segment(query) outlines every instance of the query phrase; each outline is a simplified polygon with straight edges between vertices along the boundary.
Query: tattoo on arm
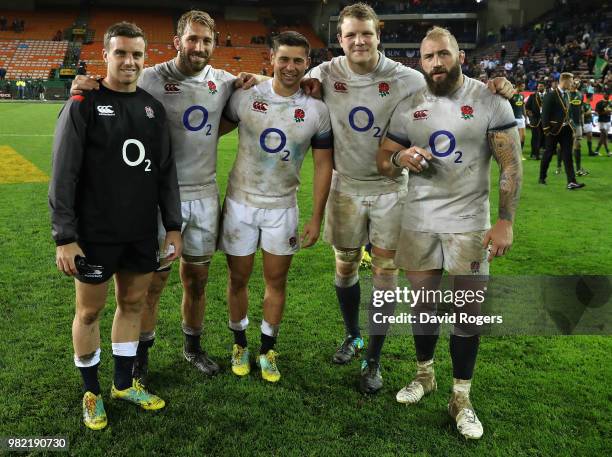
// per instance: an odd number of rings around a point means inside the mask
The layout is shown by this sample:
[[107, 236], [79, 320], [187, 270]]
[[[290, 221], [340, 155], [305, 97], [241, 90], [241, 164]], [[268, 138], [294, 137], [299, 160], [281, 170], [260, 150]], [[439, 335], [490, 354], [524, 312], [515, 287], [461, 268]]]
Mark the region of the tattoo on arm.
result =
[[500, 167], [499, 190], [499, 219], [513, 221], [518, 204], [522, 180], [521, 146], [519, 134], [517, 128], [507, 129], [508, 130], [489, 132], [488, 135], [489, 144], [493, 155]]

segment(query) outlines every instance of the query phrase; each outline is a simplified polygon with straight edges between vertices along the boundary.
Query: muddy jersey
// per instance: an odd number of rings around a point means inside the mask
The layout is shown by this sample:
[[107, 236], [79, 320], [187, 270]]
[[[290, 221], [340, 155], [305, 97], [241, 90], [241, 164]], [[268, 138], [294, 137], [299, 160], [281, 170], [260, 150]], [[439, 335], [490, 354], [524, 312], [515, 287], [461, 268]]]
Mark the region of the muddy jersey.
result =
[[323, 88], [323, 98], [329, 109], [334, 135], [334, 174], [332, 188], [340, 192], [356, 195], [378, 195], [397, 191], [406, 187], [406, 175], [393, 179], [381, 176], [378, 172], [376, 162], [377, 151], [392, 113], [399, 101], [425, 85], [423, 76], [417, 71], [392, 60], [379, 53], [379, 62], [374, 71], [365, 75], [359, 75], [350, 70], [345, 56], [337, 57], [314, 68], [307, 76], [321, 80]]
[[502, 97], [494, 95], [479, 81], [464, 76], [464, 84], [449, 97], [436, 97], [426, 88], [400, 102], [391, 119], [387, 137], [407, 147], [413, 145], [429, 150], [433, 156], [428, 169], [418, 174], [410, 174], [408, 185], [408, 194], [404, 204], [402, 224], [402, 229], [417, 231], [441, 233], [460, 233], [488, 229], [490, 225], [489, 204], [490, 172], [491, 153], [486, 133], [515, 127], [516, 123], [510, 103]]
[[327, 149], [332, 147], [333, 140], [328, 109], [322, 101], [307, 96], [300, 90], [288, 97], [278, 96], [272, 89], [272, 79], [247, 90], [236, 91], [230, 100], [225, 112], [227, 118], [238, 123], [239, 133], [238, 154], [229, 177], [227, 196], [238, 202], [259, 208], [289, 208], [296, 205], [296, 191], [300, 182], [299, 174], [305, 155], [310, 147], [314, 149]]
[[150, 93], [162, 103], [166, 109], [173, 151], [176, 160], [178, 177], [182, 202], [207, 197], [217, 193], [216, 172], [218, 133], [221, 117], [225, 104], [232, 94], [235, 77], [228, 72], [207, 66], [197, 76], [185, 76], [177, 68], [173, 60], [144, 69], [137, 85]]

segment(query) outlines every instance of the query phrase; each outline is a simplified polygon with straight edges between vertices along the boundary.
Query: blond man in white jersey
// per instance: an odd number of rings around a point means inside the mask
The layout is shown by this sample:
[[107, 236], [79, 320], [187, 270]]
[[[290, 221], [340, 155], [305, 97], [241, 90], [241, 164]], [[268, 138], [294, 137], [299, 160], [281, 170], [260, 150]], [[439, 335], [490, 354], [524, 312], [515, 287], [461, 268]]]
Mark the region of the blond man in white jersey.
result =
[[[183, 287], [181, 328], [184, 336], [183, 354], [186, 360], [205, 376], [215, 375], [219, 370], [218, 364], [212, 360], [202, 348], [200, 341], [203, 328], [206, 301], [205, 290], [208, 279], [209, 266], [217, 244], [220, 209], [216, 175], [217, 148], [218, 138], [230, 129], [231, 124], [222, 118], [223, 109], [236, 87], [248, 87], [255, 82], [251, 75], [242, 74], [237, 78], [228, 72], [210, 67], [209, 62], [214, 50], [214, 36], [215, 22], [205, 11], [193, 10], [185, 13], [178, 20], [177, 33], [173, 41], [178, 54], [174, 59], [143, 70], [138, 85], [162, 102], [167, 112], [172, 146], [176, 161], [181, 200], [183, 253], [180, 264], [180, 276]], [[164, 262], [154, 276], [147, 297], [147, 306], [143, 309], [140, 341], [133, 374], [144, 382], [148, 372], [148, 350], [153, 345], [160, 297], [170, 275], [171, 264]], [[98, 89], [97, 81], [82, 77], [76, 79], [72, 91], [73, 96], [82, 90]], [[164, 240], [165, 232], [160, 225], [159, 240]]]
[[[424, 77], [417, 71], [385, 57], [378, 49], [380, 42], [380, 30], [378, 17], [371, 7], [360, 2], [343, 8], [338, 20], [338, 40], [345, 54], [315, 68], [308, 75], [322, 82], [323, 98], [329, 109], [334, 135], [334, 172], [329, 200], [327, 204], [324, 237], [334, 248], [336, 260], [335, 288], [343, 317], [347, 336], [332, 358], [334, 363], [348, 364], [364, 346], [359, 325], [360, 288], [358, 271], [361, 258], [361, 246], [372, 243], [372, 265], [373, 287], [377, 290], [387, 290], [396, 288], [397, 269], [393, 261], [398, 238], [402, 199], [405, 192], [406, 174], [398, 174], [390, 178], [379, 174], [376, 165], [376, 152], [392, 113], [399, 101], [425, 85]], [[366, 357], [362, 363], [360, 389], [366, 393], [376, 393], [383, 385], [379, 367], [379, 361], [387, 327], [370, 325], [370, 338]], [[495, 81], [508, 99], [512, 94], [512, 85], [502, 78]], [[382, 312], [393, 313], [394, 303], [386, 303]], [[492, 82], [491, 91], [496, 91]]]
[[313, 216], [304, 226], [301, 238], [303, 248], [312, 246], [318, 239], [330, 185], [333, 165], [331, 124], [327, 107], [322, 101], [306, 95], [299, 87], [309, 63], [309, 44], [305, 37], [296, 32], [283, 32], [274, 38], [271, 59], [274, 69], [274, 78], [245, 91], [235, 91], [224, 113], [229, 120], [238, 123], [239, 131], [238, 154], [230, 175], [223, 213], [219, 248], [226, 253], [229, 270], [228, 296], [229, 314], [229, 326], [235, 336], [231, 361], [233, 373], [243, 377], [251, 371], [246, 334], [248, 323], [248, 286], [257, 249], [262, 248], [265, 289], [262, 308], [261, 343], [257, 360], [263, 380], [276, 383], [281, 376], [276, 363], [275, 345], [285, 305], [287, 275], [293, 255], [298, 251], [300, 244], [296, 195], [301, 167], [307, 151], [311, 146], [314, 162], [313, 195]]
[[[514, 216], [518, 202], [522, 178], [520, 139], [511, 107], [507, 101], [490, 93], [484, 84], [462, 75], [461, 68], [465, 56], [449, 31], [435, 26], [426, 36], [421, 44], [421, 62], [428, 85], [401, 102], [391, 118], [388, 131], [377, 155], [378, 169], [383, 175], [393, 177], [410, 169], [408, 194], [404, 204], [400, 235], [395, 260], [399, 267], [405, 270], [414, 290], [434, 290], [438, 288], [443, 271], [455, 276], [455, 289], [482, 293], [485, 288], [491, 259], [506, 253], [512, 245]], [[458, 431], [467, 439], [479, 439], [484, 430], [470, 402], [469, 395], [479, 342], [478, 330], [470, 326], [461, 325], [458, 321], [450, 338], [450, 350], [453, 368], [453, 392], [448, 405], [448, 412], [456, 422]], [[417, 373], [414, 379], [397, 393], [397, 402], [415, 404], [426, 394], [436, 390], [433, 362], [439, 327], [424, 320], [413, 324], [413, 331], [417, 360]], [[499, 213], [497, 222], [491, 228], [489, 215], [490, 161], [492, 155], [500, 165]], [[413, 310], [413, 316], [436, 313], [435, 303], [418, 302]], [[480, 310], [478, 301], [460, 308], [457, 304], [456, 313], [478, 314]]]

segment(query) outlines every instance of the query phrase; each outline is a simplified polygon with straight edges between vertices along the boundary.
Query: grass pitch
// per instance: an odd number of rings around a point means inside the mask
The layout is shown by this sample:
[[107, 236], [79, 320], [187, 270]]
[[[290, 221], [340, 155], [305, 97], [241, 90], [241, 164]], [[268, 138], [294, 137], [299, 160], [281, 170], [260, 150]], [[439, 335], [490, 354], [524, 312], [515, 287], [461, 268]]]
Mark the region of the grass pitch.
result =
[[[47, 181], [54, 123], [61, 104], [0, 104], [0, 237], [2, 248], [0, 267], [0, 436], [68, 436], [71, 455], [193, 455], [364, 456], [427, 455], [540, 456], [611, 455], [611, 337], [483, 337], [471, 396], [486, 433], [479, 442], [464, 442], [445, 411], [452, 380], [447, 338], [441, 338], [436, 355], [439, 390], [412, 408], [395, 403], [395, 393], [413, 376], [414, 347], [410, 337], [390, 336], [383, 353], [384, 390], [372, 398], [357, 392], [358, 364], [334, 367], [329, 358], [344, 334], [333, 288], [333, 253], [324, 241], [296, 255], [289, 276], [288, 301], [279, 341], [281, 380], [276, 386], [263, 382], [255, 370], [243, 380], [232, 376], [228, 362], [233, 337], [227, 327], [225, 292], [227, 273], [223, 256], [216, 254], [211, 268], [204, 341], [207, 351], [222, 364], [222, 374], [211, 380], [202, 379], [182, 360], [180, 322], [181, 285], [175, 270], [161, 301], [157, 341], [151, 353], [151, 385], [168, 403], [166, 410], [152, 414], [109, 399], [112, 369], [110, 331], [114, 305], [111, 294], [102, 319], [102, 360], [100, 376], [110, 426], [102, 432], [90, 432], [81, 424], [81, 379], [73, 364], [70, 332], [74, 309], [73, 282], [56, 271], [47, 206]], [[612, 225], [612, 157], [589, 158], [583, 153], [584, 165], [592, 174], [582, 179], [588, 187], [574, 192], [566, 191], [564, 175], [550, 174], [546, 188], [537, 184], [538, 161], [526, 161], [522, 199], [516, 219], [514, 248], [506, 258], [494, 260], [492, 274], [529, 275], [612, 274], [609, 229]], [[259, 261], [250, 286], [251, 322], [248, 334], [252, 353], [258, 345], [263, 285]], [[235, 153], [237, 137], [233, 134], [220, 141], [218, 182], [223, 190]], [[311, 213], [312, 160], [305, 160], [299, 197], [302, 223]], [[493, 168], [493, 189], [497, 184], [497, 167]], [[492, 208], [496, 208], [496, 190], [492, 191]]]

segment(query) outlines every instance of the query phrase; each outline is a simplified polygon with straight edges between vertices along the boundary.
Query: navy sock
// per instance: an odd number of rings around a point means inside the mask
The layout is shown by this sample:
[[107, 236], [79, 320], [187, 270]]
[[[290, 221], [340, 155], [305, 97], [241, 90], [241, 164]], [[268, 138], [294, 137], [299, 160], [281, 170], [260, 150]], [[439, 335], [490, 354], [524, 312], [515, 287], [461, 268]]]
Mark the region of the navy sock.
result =
[[149, 349], [154, 345], [155, 338], [149, 340], [143, 341], [139, 341], [137, 349], [137, 352], [136, 356], [138, 359], [146, 362], [148, 359], [148, 353]]
[[335, 287], [337, 296], [344, 321], [347, 333], [353, 337], [361, 337], [359, 326], [359, 315], [360, 293], [360, 286], [359, 281], [355, 284], [347, 288]]
[[101, 390], [98, 379], [98, 372], [99, 362], [93, 366], [87, 367], [78, 367], [82, 377], [84, 384], [85, 391], [91, 392], [96, 395], [100, 394]]
[[132, 375], [133, 367], [135, 356], [123, 356], [113, 355], [114, 361], [114, 383], [115, 387], [119, 390], [123, 390], [128, 388], [132, 386]]
[[435, 349], [439, 335], [437, 334], [425, 334], [421, 335], [413, 335], [414, 340], [416, 356], [417, 361], [422, 362], [430, 360], [434, 358]]
[[269, 350], [274, 349], [274, 347], [276, 343], [276, 337], [273, 337], [262, 333], [261, 336], [261, 341], [260, 354], [266, 354]]
[[453, 377], [457, 379], [467, 380], [472, 379], [478, 350], [480, 337], [477, 335], [466, 337], [451, 335], [450, 338], [450, 351], [453, 368]]
[[242, 348], [246, 348], [247, 346], [247, 342], [246, 331], [244, 330], [234, 330], [232, 329], [234, 336], [234, 343], [242, 347]]
[[200, 339], [201, 335], [191, 335], [184, 333], [184, 347], [186, 352], [191, 353], [197, 353], [201, 351]]

